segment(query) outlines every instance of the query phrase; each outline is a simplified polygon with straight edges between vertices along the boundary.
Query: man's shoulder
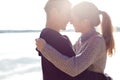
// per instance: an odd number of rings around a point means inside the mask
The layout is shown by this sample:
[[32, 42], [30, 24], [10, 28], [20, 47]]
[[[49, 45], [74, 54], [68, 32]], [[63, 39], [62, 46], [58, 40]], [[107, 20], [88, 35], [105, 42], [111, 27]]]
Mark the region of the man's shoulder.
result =
[[40, 36], [41, 38], [49, 36], [51, 36], [52, 32], [50, 29], [46, 28], [45, 28], [41, 31]]
[[44, 28], [41, 32], [40, 36], [43, 37], [44, 36], [48, 36], [50, 38], [57, 38], [62, 36], [60, 33], [54, 30], [48, 28]]
[[46, 34], [50, 32], [51, 31], [47, 28], [44, 28], [41, 32], [41, 34]]
[[41, 33], [40, 36], [42, 38], [48, 41], [52, 41], [59, 42], [67, 43], [70, 42], [69, 38], [65, 35], [63, 35], [58, 32], [48, 28], [44, 28]]

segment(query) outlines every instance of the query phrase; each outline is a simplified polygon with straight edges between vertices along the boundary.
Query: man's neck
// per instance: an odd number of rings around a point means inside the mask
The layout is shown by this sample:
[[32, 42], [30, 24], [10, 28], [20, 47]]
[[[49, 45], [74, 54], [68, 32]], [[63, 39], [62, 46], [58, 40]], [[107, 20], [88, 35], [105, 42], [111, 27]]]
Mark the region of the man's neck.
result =
[[46, 28], [48, 28], [57, 32], [58, 32], [60, 31], [50, 26], [46, 26]]
[[59, 28], [56, 27], [58, 26], [52, 23], [48, 23], [47, 21], [46, 26], [46, 28], [49, 28], [58, 32], [60, 31]]

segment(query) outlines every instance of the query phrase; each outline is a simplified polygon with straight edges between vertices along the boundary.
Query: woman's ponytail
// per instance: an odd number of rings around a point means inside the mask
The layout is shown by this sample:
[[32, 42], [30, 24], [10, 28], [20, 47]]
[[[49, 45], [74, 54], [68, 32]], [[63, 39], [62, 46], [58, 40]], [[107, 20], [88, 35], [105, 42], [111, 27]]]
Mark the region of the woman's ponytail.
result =
[[109, 56], [110, 54], [110, 57], [113, 53], [114, 48], [115, 50], [115, 45], [113, 36], [112, 31], [113, 33], [113, 28], [110, 17], [106, 12], [102, 11], [100, 11], [100, 13], [102, 16], [102, 21], [101, 25], [102, 29], [102, 34], [105, 40], [106, 46], [106, 48]]

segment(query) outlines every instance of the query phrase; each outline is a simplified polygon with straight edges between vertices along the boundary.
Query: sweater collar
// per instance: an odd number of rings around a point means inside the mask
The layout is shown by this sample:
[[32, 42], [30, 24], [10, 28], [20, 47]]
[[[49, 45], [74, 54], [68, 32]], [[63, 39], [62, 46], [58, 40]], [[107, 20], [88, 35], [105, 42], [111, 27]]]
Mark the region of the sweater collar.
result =
[[82, 43], [83, 42], [87, 40], [91, 37], [96, 33], [97, 33], [95, 29], [93, 29], [91, 30], [85, 34], [82, 34], [80, 39]]

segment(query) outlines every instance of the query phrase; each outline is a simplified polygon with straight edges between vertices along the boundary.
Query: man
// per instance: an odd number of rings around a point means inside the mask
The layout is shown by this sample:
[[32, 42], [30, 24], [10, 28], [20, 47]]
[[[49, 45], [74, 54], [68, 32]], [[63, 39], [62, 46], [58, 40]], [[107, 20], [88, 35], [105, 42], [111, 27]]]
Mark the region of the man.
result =
[[[69, 40], [66, 36], [61, 35], [59, 32], [61, 29], [65, 29], [66, 26], [69, 20], [70, 14], [71, 5], [69, 1], [67, 0], [49, 0], [46, 5], [44, 9], [45, 9], [46, 15], [47, 15], [46, 28], [42, 30], [40, 37], [41, 38], [45, 39], [47, 42], [49, 44], [65, 55], [69, 57], [71, 57], [75, 55], [72, 49], [72, 48], [71, 44]], [[42, 64], [43, 76], [43, 80], [74, 80], [70, 76], [61, 71], [57, 68], [50, 62], [42, 56], [40, 52], [39, 53], [40, 57], [41, 55]]]

